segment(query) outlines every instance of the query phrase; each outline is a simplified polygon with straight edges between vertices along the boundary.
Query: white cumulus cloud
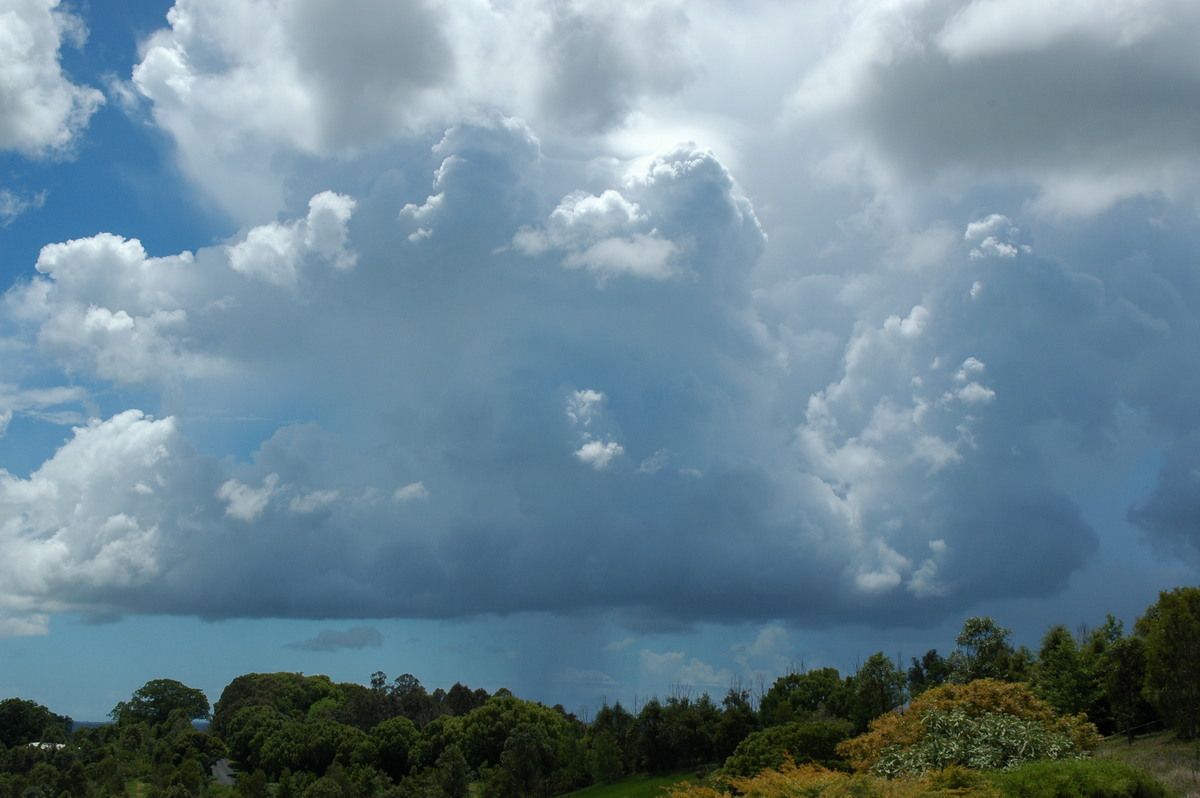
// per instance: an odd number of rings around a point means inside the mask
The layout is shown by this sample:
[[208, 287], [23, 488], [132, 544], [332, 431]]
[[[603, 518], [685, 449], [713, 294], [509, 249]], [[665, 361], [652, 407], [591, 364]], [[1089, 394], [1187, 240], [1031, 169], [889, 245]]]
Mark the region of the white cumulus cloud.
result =
[[606, 441], [592, 440], [585, 443], [574, 452], [575, 457], [599, 471], [605, 470], [615, 460], [624, 454], [624, 448], [613, 440]]
[[104, 95], [97, 89], [73, 84], [61, 67], [60, 51], [64, 44], [83, 46], [87, 29], [79, 17], [60, 7], [58, 0], [10, 0], [0, 11], [0, 106], [6, 110], [0, 117], [0, 149], [15, 150], [29, 156], [38, 157], [68, 152], [91, 117], [104, 101]]

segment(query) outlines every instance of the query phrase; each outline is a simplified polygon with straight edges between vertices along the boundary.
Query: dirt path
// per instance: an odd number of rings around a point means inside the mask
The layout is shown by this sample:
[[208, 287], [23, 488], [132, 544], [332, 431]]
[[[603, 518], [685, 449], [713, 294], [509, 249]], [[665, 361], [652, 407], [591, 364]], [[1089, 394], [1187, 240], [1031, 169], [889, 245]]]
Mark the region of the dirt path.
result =
[[212, 775], [216, 783], [220, 785], [229, 786], [234, 785], [236, 780], [234, 772], [228, 759], [220, 759], [215, 762], [211, 769]]

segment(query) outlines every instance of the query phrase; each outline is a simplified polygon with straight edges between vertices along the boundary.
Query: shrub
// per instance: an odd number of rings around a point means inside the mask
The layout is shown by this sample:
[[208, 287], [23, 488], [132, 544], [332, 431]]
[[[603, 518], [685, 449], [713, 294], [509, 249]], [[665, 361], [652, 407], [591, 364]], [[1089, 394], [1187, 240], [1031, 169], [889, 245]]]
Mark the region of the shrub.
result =
[[682, 784], [669, 789], [665, 798], [730, 798], [735, 795], [756, 798], [1002, 798], [993, 783], [983, 775], [957, 768], [934, 772], [925, 777], [896, 780], [889, 780], [861, 773], [855, 774], [833, 771], [812, 764], [798, 765], [788, 760], [778, 769], [770, 769], [752, 777], [730, 777], [723, 785], [713, 786]]
[[769, 768], [778, 769], [788, 758], [801, 763], [810, 762], [828, 766], [838, 759], [836, 751], [838, 744], [846, 740], [850, 734], [849, 722], [839, 720], [798, 722], [773, 727], [748, 735], [738, 746], [722, 767], [722, 773], [731, 776], [753, 776]]
[[953, 764], [984, 769], [1005, 769], [1038, 759], [1075, 759], [1094, 749], [1101, 738], [1083, 715], [1060, 717], [1023, 684], [981, 679], [965, 685], [949, 684], [926, 691], [905, 710], [890, 713], [871, 722], [869, 732], [839, 745], [838, 750], [856, 770], [868, 770], [884, 776], [916, 775]]
[[1122, 761], [1108, 758], [1094, 758], [1082, 760], [1052, 762], [1048, 761], [1031, 762], [1013, 770], [995, 775], [994, 780], [1006, 798], [1167, 798], [1169, 792], [1147, 772]]
[[873, 772], [886, 776], [921, 773], [955, 764], [975, 770], [1001, 770], [1038, 759], [1058, 759], [1078, 757], [1082, 754], [1065, 732], [1047, 729], [1036, 721], [995, 713], [972, 715], [956, 710], [951, 712], [930, 711], [924, 718], [924, 733], [920, 741], [907, 747], [891, 746], [884, 749], [880, 757], [870, 768]]

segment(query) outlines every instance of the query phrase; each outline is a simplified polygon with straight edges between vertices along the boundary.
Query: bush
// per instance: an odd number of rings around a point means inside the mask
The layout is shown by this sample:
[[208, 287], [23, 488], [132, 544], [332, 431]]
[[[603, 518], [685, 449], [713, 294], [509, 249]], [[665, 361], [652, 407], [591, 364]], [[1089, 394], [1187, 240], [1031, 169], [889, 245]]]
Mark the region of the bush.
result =
[[929, 690], [913, 701], [906, 710], [894, 712], [871, 721], [869, 732], [839, 745], [838, 750], [858, 770], [869, 770], [882, 776], [916, 775], [953, 764], [981, 769], [1006, 769], [1034, 760], [1079, 758], [1095, 748], [1101, 738], [1084, 716], [1059, 716], [1024, 685], [984, 679], [965, 685], [949, 684]]
[[735, 795], [751, 798], [1002, 798], [994, 784], [985, 776], [958, 767], [932, 773], [925, 777], [896, 780], [890, 780], [864, 774], [852, 774], [828, 770], [815, 765], [796, 765], [789, 760], [778, 769], [767, 770], [756, 776], [727, 778], [725, 786], [709, 786], [693, 784], [681, 784], [669, 789], [665, 798], [730, 798]]
[[950, 712], [929, 711], [924, 718], [924, 733], [920, 741], [907, 747], [893, 746], [884, 749], [880, 757], [871, 767], [872, 772], [887, 776], [922, 773], [955, 764], [975, 770], [1005, 770], [1033, 760], [1074, 758], [1084, 755], [1065, 732], [1045, 728], [1037, 722], [999, 713], [973, 715], [958, 710]]
[[1007, 772], [994, 775], [994, 780], [1006, 798], [1167, 798], [1169, 792], [1147, 772], [1122, 761], [1108, 758], [1093, 758], [1081, 760], [1052, 762], [1048, 761], [1032, 762]]
[[749, 735], [740, 743], [721, 769], [722, 773], [729, 776], [753, 776], [769, 768], [778, 769], [788, 758], [801, 763], [809, 762], [829, 766], [839, 759], [836, 752], [837, 745], [847, 739], [850, 734], [849, 722], [838, 720], [798, 722], [769, 728]]

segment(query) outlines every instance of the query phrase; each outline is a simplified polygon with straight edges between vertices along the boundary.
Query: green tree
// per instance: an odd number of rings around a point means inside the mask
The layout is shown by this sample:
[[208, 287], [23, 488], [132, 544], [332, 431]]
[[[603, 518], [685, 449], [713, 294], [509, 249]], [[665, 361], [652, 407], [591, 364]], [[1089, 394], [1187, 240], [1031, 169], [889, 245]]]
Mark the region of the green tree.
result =
[[837, 669], [829, 667], [820, 669], [790, 673], [777, 679], [761, 700], [759, 711], [762, 725], [767, 726], [814, 718], [836, 716], [841, 712], [841, 695], [844, 691], [844, 683]]
[[906, 675], [887, 657], [880, 651], [870, 657], [848, 681], [847, 694], [850, 712], [849, 718], [858, 732], [865, 731], [869, 722], [875, 718], [894, 709], [904, 703], [905, 696]]
[[1089, 675], [1091, 684], [1090, 705], [1083, 710], [1103, 734], [1112, 734], [1117, 728], [1112, 701], [1108, 691], [1106, 675], [1108, 668], [1108, 656], [1113, 646], [1123, 639], [1123, 623], [1110, 614], [1102, 625], [1082, 633], [1080, 637], [1080, 651], [1083, 662], [1083, 669]]
[[112, 795], [116, 795], [124, 792], [124, 785], [130, 774], [127, 764], [123, 762], [114, 754], [110, 754], [88, 767], [88, 778], [100, 790]]
[[182, 711], [178, 711], [172, 716], [179, 721], [174, 724], [164, 724], [151, 752], [152, 761], [156, 764], [174, 766], [186, 760], [191, 759], [210, 765], [217, 760], [228, 756], [228, 750], [223, 741], [213, 735], [202, 732], [194, 728], [183, 715]]
[[667, 732], [662, 702], [656, 696], [648, 701], [637, 715], [632, 734], [636, 766], [652, 773], [664, 771], [672, 767], [671, 747]]
[[27, 774], [25, 788], [18, 794], [23, 798], [55, 798], [59, 792], [60, 775], [57, 769], [48, 762], [43, 761], [36, 764]]
[[287, 717], [272, 707], [257, 705], [243, 707], [225, 724], [223, 736], [229, 747], [231, 756], [246, 768], [253, 769], [261, 767], [262, 759], [262, 750], [268, 739], [277, 731], [290, 722]]
[[88, 781], [86, 770], [82, 762], [77, 759], [67, 767], [59, 769], [60, 777], [58, 786], [60, 793], [64, 792], [73, 798], [86, 798], [94, 793]]
[[[11, 698], [0, 701], [0, 743], [9, 748], [37, 741], [64, 741], [70, 730], [72, 722], [69, 717], [55, 714], [46, 707], [35, 702], [18, 698]], [[54, 740], [49, 739], [47, 735], [54, 736]]]
[[219, 735], [225, 734], [227, 723], [242, 709], [252, 706], [266, 706], [291, 719], [299, 719], [306, 716], [313, 704], [327, 697], [340, 695], [339, 688], [326, 675], [307, 676], [297, 673], [282, 672], [268, 674], [252, 673], [239, 676], [226, 686], [215, 706], [212, 719], [212, 731]]
[[184, 795], [191, 796], [199, 796], [202, 786], [209, 781], [209, 773], [200, 763], [193, 759], [185, 759], [177, 765], [170, 775], [168, 783], [168, 787], [179, 787]]
[[1097, 675], [1089, 668], [1083, 652], [1071, 632], [1062, 624], [1050, 627], [1044, 635], [1032, 673], [1031, 685], [1039, 696], [1048, 702], [1059, 712], [1064, 714], [1087, 713], [1090, 717], [1097, 703], [1099, 688]]
[[376, 766], [397, 782], [410, 772], [413, 762], [411, 754], [420, 734], [413, 722], [406, 717], [398, 716], [384, 721], [373, 728], [369, 735], [374, 752], [374, 759]]
[[441, 712], [452, 715], [463, 715], [483, 705], [490, 697], [485, 690], [473, 690], [457, 681], [446, 693], [441, 703]]
[[961, 631], [955, 640], [957, 647], [950, 657], [952, 672], [951, 680], [959, 684], [965, 684], [978, 679], [995, 679], [1003, 681], [1020, 681], [1025, 677], [1030, 656], [1023, 650], [1017, 651], [1009, 642], [1012, 633], [1011, 629], [1000, 626], [990, 617], [971, 617], [966, 620]]
[[460, 747], [453, 743], [441, 752], [435, 764], [435, 773], [434, 782], [444, 798], [465, 798], [469, 794], [470, 782], [470, 773], [466, 760]]
[[636, 721], [634, 715], [624, 708], [619, 701], [612, 705], [604, 704], [600, 709], [588, 730], [589, 739], [593, 745], [602, 739], [612, 740], [616, 747], [615, 752], [611, 748], [606, 751], [609, 761], [604, 765], [606, 774], [615, 769], [610, 756], [615, 753], [619, 760], [619, 774], [631, 772], [633, 765], [633, 731]]
[[444, 715], [433, 720], [422, 729], [415, 745], [409, 754], [414, 772], [427, 768], [432, 768], [443, 751], [451, 745], [462, 745], [464, 717], [455, 717]]
[[851, 728], [850, 722], [840, 719], [795, 722], [772, 727], [750, 734], [738, 746], [722, 767], [722, 773], [728, 776], [752, 776], [768, 768], [780, 768], [787, 759], [799, 764], [811, 762], [828, 767], [840, 759], [836, 751], [838, 744], [850, 738]]
[[911, 697], [915, 698], [928, 689], [947, 683], [953, 676], [953, 665], [950, 660], [940, 655], [936, 649], [930, 649], [920, 659], [912, 658], [912, 664], [907, 673], [908, 679], [908, 691]]
[[330, 695], [337, 702], [330, 718], [368, 732], [376, 725], [400, 713], [398, 703], [386, 688], [386, 675], [377, 671], [372, 677], [370, 688], [358, 684], [344, 683], [337, 684], [337, 695]]
[[535, 724], [522, 724], [514, 728], [506, 740], [499, 764], [499, 780], [504, 786], [501, 795], [548, 796], [551, 792], [552, 776], [556, 763], [557, 746], [543, 726]]
[[750, 691], [736, 686], [731, 686], [722, 702], [722, 711], [714, 741], [716, 761], [724, 761], [746, 737], [758, 729], [760, 721], [750, 701]]
[[706, 692], [694, 700], [686, 695], [669, 696], [663, 706], [662, 719], [668, 760], [666, 768], [696, 767], [715, 761], [715, 741], [722, 714]]
[[407, 673], [397, 676], [387, 691], [396, 705], [396, 712], [412, 720], [418, 728], [422, 728], [441, 714], [439, 704], [414, 675]]
[[589, 730], [586, 740], [588, 755], [588, 770], [594, 782], [603, 784], [612, 783], [626, 773], [622, 747], [610, 731], [602, 729], [598, 731]]
[[540, 704], [510, 696], [496, 696], [466, 715], [453, 718], [443, 716], [436, 721], [460, 721], [458, 739], [448, 742], [458, 742], [470, 767], [475, 768], [498, 764], [511, 732], [522, 725], [540, 726], [555, 744], [557, 750], [558, 741], [573, 732], [564, 716], [555, 710]]
[[261, 768], [257, 768], [252, 771], [237, 777], [237, 788], [242, 798], [269, 798], [270, 794], [266, 775]]
[[1153, 721], [1154, 715], [1144, 696], [1146, 669], [1145, 641], [1139, 636], [1134, 635], [1117, 640], [1106, 650], [1103, 665], [1103, 684], [1111, 709], [1116, 731], [1125, 733], [1129, 743], [1133, 743], [1138, 730]]
[[349, 765], [356, 756], [369, 749], [369, 742], [366, 734], [352, 727], [327, 720], [321, 720], [310, 723], [291, 721], [270, 736], [263, 747], [261, 755], [261, 766], [268, 775], [277, 777], [285, 770], [322, 774], [336, 761], [344, 765]]
[[1146, 670], [1145, 695], [1163, 720], [1176, 730], [1180, 738], [1190, 740], [1200, 736], [1200, 588], [1182, 587], [1160, 593], [1158, 601], [1138, 620], [1136, 628], [1145, 640]]
[[133, 693], [129, 701], [119, 702], [109, 714], [120, 725], [132, 723], [145, 723], [151, 726], [163, 725], [174, 711], [182, 710], [188, 719], [195, 720], [210, 717], [210, 704], [203, 692], [171, 679], [159, 679], [150, 681]]

